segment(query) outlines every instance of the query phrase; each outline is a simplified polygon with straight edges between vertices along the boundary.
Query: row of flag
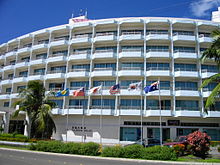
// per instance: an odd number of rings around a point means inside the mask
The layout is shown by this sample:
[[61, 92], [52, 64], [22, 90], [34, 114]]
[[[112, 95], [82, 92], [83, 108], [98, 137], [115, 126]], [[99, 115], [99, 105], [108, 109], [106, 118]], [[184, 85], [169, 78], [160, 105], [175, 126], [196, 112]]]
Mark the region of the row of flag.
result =
[[[159, 89], [159, 81], [153, 83], [152, 84], [147, 86], [143, 89], [145, 93], [151, 92]], [[137, 90], [142, 90], [142, 82], [137, 82], [135, 83], [131, 83], [128, 88], [128, 91]], [[116, 94], [120, 93], [120, 85], [118, 84], [114, 84], [116, 85], [111, 86], [109, 90], [109, 93], [113, 95]], [[77, 90], [73, 91], [73, 95], [74, 97], [81, 96], [85, 96], [85, 87], [82, 87]], [[66, 89], [61, 91], [56, 92], [55, 95], [57, 97], [65, 96], [69, 96], [70, 92], [69, 88]], [[102, 85], [94, 87], [89, 90], [89, 94], [96, 94], [100, 93], [102, 89]]]

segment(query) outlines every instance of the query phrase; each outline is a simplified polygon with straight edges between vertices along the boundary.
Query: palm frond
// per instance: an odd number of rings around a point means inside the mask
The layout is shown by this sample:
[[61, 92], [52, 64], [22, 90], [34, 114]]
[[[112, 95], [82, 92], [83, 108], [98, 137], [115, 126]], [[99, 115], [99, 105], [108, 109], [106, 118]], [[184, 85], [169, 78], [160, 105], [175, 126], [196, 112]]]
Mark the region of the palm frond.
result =
[[213, 83], [220, 83], [220, 73], [218, 73], [214, 75], [203, 81], [203, 82], [199, 89], [201, 89], [208, 85], [208, 84]]
[[220, 93], [220, 82], [212, 91], [209, 97], [208, 97], [206, 102], [205, 109], [207, 109], [212, 105], [214, 105], [216, 101], [219, 97]]

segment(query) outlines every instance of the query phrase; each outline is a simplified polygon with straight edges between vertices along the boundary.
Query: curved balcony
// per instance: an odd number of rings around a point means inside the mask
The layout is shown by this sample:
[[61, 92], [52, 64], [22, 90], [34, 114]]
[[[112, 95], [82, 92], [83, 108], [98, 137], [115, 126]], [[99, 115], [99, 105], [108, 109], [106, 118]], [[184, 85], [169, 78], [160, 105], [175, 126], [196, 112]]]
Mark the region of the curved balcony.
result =
[[194, 39], [196, 39], [194, 35], [188, 35], [174, 34], [173, 39], [174, 42], [181, 41], [179, 42], [183, 41], [190, 42], [195, 42], [196, 40]]
[[199, 73], [196, 69], [188, 68], [176, 68], [175, 71], [175, 75], [174, 73], [175, 77], [187, 77], [198, 78], [199, 77]]
[[106, 77], [113, 76], [114, 78], [115, 74], [115, 70], [112, 69], [114, 68], [94, 68], [93, 72], [91, 74], [92, 77]]
[[28, 67], [29, 63], [28, 61], [23, 61], [25, 62], [20, 62], [16, 63], [14, 67], [17, 68]]
[[92, 55], [92, 59], [100, 59], [98, 58], [105, 59], [112, 58], [116, 58], [116, 53], [113, 51], [105, 50], [101, 50], [103, 51], [97, 51]]
[[120, 37], [119, 39], [120, 41], [125, 40], [143, 40], [143, 35], [141, 33], [137, 33], [133, 32], [135, 33], [123, 33]]
[[69, 70], [69, 71], [66, 76], [67, 78], [76, 77], [89, 77], [89, 70], [87, 69], [81, 68], [83, 69], [73, 69]]
[[90, 115], [102, 115], [100, 114], [105, 115], [113, 115], [114, 114], [114, 110], [115, 108], [111, 106], [107, 106], [103, 105], [104, 106], [91, 106], [89, 112]]
[[9, 53], [8, 51], [5, 55], [6, 58], [12, 56], [16, 56], [17, 52], [18, 51], [10, 51]]
[[204, 117], [214, 117], [212, 118], [220, 117], [220, 111], [208, 111], [208, 114], [205, 114]]
[[79, 35], [77, 36], [73, 36], [73, 37], [70, 43], [73, 44], [77, 44], [90, 43], [91, 41], [91, 35]]
[[169, 58], [170, 57], [170, 53], [169, 50], [157, 49], [148, 49], [146, 54], [146, 58]]
[[8, 66], [4, 66], [3, 69], [4, 71], [13, 70], [14, 69], [14, 65], [6, 65]]
[[142, 57], [143, 59], [143, 53], [142, 49], [122, 49], [122, 52], [119, 53], [119, 58], [138, 58]]
[[48, 71], [46, 75], [45, 74], [45, 79], [61, 79], [65, 78], [65, 71], [56, 70], [54, 71]]
[[44, 73], [34, 73], [28, 76], [28, 81], [36, 80], [40, 80], [43, 81], [44, 79]]
[[18, 54], [28, 52], [32, 51], [31, 50], [31, 48], [29, 47], [23, 47], [25, 48], [21, 48], [17, 50], [17, 52]]
[[39, 43], [41, 44], [37, 44], [32, 46], [32, 50], [40, 50], [47, 49], [48, 48], [48, 44], [46, 43]]
[[65, 38], [61, 38], [57, 39], [54, 39], [54, 40], [50, 42], [49, 46], [52, 47], [59, 46], [68, 45], [68, 40]]
[[89, 51], [82, 51], [84, 52], [75, 53], [70, 55], [68, 59], [69, 61], [74, 60], [89, 60], [91, 55], [91, 52]]
[[176, 87], [175, 90], [175, 96], [178, 96], [183, 97], [181, 96], [186, 97], [199, 97], [200, 95], [200, 93], [197, 88], [193, 88], [181, 87]]
[[203, 69], [202, 68], [202, 72], [201, 77], [204, 78], [208, 78], [218, 73], [218, 71], [217, 70]]
[[180, 117], [184, 116], [187, 117], [201, 117], [201, 112], [200, 112], [198, 107], [176, 107], [175, 116]]
[[67, 59], [66, 55], [62, 53], [59, 53], [50, 55], [49, 56], [47, 60], [47, 63], [58, 62], [62, 61], [66, 61]]
[[146, 116], [161, 116], [159, 115], [164, 116], [172, 116], [172, 112], [171, 110], [172, 108], [168, 106], [166, 107], [161, 107], [161, 109], [160, 111], [160, 107], [156, 106], [150, 106], [146, 107], [145, 117]]
[[147, 67], [146, 76], [150, 77], [148, 76], [170, 76], [171, 75], [170, 68], [166, 67], [149, 67], [148, 69]]
[[1, 85], [5, 85], [10, 84], [12, 83], [12, 79], [14, 78], [7, 78], [9, 79], [5, 79], [1, 81]]
[[10, 93], [1, 93], [0, 98], [2, 100], [6, 99], [10, 99]]
[[27, 76], [17, 76], [19, 77], [15, 77], [13, 80], [13, 83], [22, 83], [20, 82], [24, 83], [27, 82]]
[[210, 43], [214, 40], [209, 36], [211, 35], [208, 36], [204, 34], [200, 34], [199, 37], [199, 43]]
[[[139, 106], [120, 106], [119, 112], [120, 110], [120, 115], [128, 116], [132, 115], [133, 116], [140, 116], [141, 114], [141, 107]], [[142, 113], [143, 111], [143, 106], [142, 108]]]
[[118, 72], [118, 76], [122, 77], [123, 76], [143, 76], [143, 68], [139, 67], [122, 67], [120, 71]]
[[117, 36], [111, 33], [107, 33], [103, 34], [100, 34], [96, 35], [95, 39], [94, 37], [94, 42], [98, 42], [111, 41], [116, 41], [117, 37]]
[[32, 65], [37, 65], [46, 64], [46, 59], [34, 59], [29, 62], [31, 66]]
[[174, 51], [174, 56], [173, 54], [174, 58], [175, 59], [197, 59], [197, 53], [196, 55], [195, 51], [176, 51], [178, 50]]
[[147, 32], [146, 35], [146, 40], [169, 40], [169, 34], [165, 32]]

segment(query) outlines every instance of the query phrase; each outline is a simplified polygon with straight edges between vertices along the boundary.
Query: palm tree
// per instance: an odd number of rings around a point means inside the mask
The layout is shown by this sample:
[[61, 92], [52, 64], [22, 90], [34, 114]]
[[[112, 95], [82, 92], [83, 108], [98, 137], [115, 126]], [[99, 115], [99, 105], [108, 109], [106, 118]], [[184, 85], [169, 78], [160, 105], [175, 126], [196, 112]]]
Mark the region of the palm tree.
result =
[[[218, 30], [214, 30], [212, 33], [213, 41], [210, 47], [209, 48], [205, 50], [200, 59], [201, 59], [202, 63], [206, 60], [209, 59], [213, 59], [216, 63], [219, 71], [220, 67], [220, 31]], [[207, 98], [205, 106], [205, 111], [207, 114], [207, 109], [214, 105], [220, 94], [220, 73], [218, 73], [214, 75], [205, 80], [202, 84], [200, 88], [202, 88], [206, 86], [211, 83], [216, 83], [217, 85], [212, 91], [209, 97]]]
[[56, 131], [56, 127], [54, 121], [53, 122], [51, 111], [55, 104], [54, 102], [47, 100], [50, 95], [50, 93], [46, 95], [45, 92], [46, 91], [42, 83], [43, 82], [35, 81], [29, 81], [26, 89], [22, 89], [19, 93], [19, 100], [14, 103], [14, 107], [18, 106], [19, 104], [19, 108], [15, 111], [13, 115], [16, 117], [20, 114], [18, 113], [22, 111], [26, 112], [27, 118], [28, 118], [27, 122], [27, 127], [28, 137], [33, 137], [38, 138], [42, 137], [47, 138], [51, 136], [54, 130], [55, 131]]

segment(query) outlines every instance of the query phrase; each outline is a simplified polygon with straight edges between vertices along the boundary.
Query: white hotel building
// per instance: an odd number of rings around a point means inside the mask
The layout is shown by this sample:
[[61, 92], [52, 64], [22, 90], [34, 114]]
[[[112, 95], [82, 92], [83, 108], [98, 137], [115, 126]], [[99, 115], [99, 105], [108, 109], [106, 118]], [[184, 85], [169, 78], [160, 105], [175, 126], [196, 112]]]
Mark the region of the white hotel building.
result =
[[[209, 60], [202, 64], [199, 59], [203, 51], [208, 48], [212, 41], [210, 34], [214, 29], [218, 29], [220, 24], [212, 21], [177, 18], [135, 17], [137, 18], [117, 18], [75, 22], [71, 18], [68, 24], [44, 29], [27, 34], [11, 40], [6, 43], [0, 45], [0, 90], [0, 124], [5, 127], [5, 132], [12, 132], [17, 131], [24, 134], [25, 120], [25, 114], [21, 114], [19, 118], [14, 119], [11, 115], [14, 110], [11, 106], [18, 98], [18, 92], [20, 88], [25, 88], [28, 81], [35, 80], [43, 81], [48, 91], [69, 88], [71, 92], [69, 97], [50, 97], [57, 103], [57, 107], [53, 110], [57, 131], [52, 138], [66, 140], [66, 133], [68, 141], [90, 141], [108, 143], [118, 143], [124, 141], [134, 141], [140, 138], [143, 132], [143, 138], [159, 138], [160, 123], [159, 90], [147, 94], [139, 91], [127, 91], [130, 83], [142, 81], [144, 87], [160, 79], [161, 109], [163, 136], [163, 140], [176, 138], [177, 136], [186, 135], [195, 130], [205, 131], [215, 140], [220, 140], [220, 101], [205, 115], [203, 106], [205, 101], [216, 84], [212, 84], [201, 90], [197, 90], [204, 79], [219, 72], [213, 60]], [[103, 83], [103, 103], [101, 107], [101, 94], [91, 95], [86, 94], [85, 98], [71, 96], [73, 91], [82, 87], [86, 86], [87, 90]], [[120, 94], [110, 95], [109, 88], [116, 83], [120, 84], [121, 89]], [[141, 132], [141, 117], [143, 129]]]

